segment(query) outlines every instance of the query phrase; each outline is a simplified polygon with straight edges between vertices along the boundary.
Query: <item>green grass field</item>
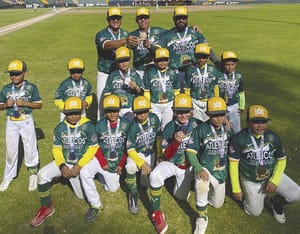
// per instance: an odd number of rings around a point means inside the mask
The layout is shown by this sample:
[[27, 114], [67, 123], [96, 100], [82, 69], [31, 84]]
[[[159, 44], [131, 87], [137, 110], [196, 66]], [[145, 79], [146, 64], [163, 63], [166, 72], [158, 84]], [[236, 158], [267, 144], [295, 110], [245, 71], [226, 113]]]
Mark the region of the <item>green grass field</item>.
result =
[[[213, 10], [190, 12], [189, 23], [200, 26], [206, 38], [219, 56], [225, 50], [236, 51], [240, 59], [238, 70], [244, 73], [246, 90], [246, 105], [263, 104], [268, 108], [272, 119], [269, 127], [276, 131], [282, 138], [288, 157], [286, 173], [300, 184], [299, 159], [300, 145], [300, 131], [297, 126], [300, 121], [299, 62], [300, 50], [299, 45], [300, 5], [292, 4], [280, 4], [276, 5], [245, 5], [232, 8], [228, 5], [224, 10], [212, 7]], [[52, 160], [51, 150], [53, 129], [59, 120], [59, 113], [53, 102], [55, 91], [60, 82], [68, 76], [67, 61], [73, 57], [81, 57], [86, 63], [85, 77], [89, 79], [95, 91], [96, 63], [96, 53], [94, 39], [96, 33], [107, 25], [105, 13], [101, 13], [99, 8], [90, 8], [86, 10], [72, 11], [57, 15], [44, 21], [4, 36], [0, 38], [0, 87], [9, 82], [9, 76], [3, 73], [11, 60], [18, 58], [25, 60], [29, 68], [28, 80], [34, 82], [38, 87], [44, 103], [43, 109], [34, 111], [36, 126], [44, 135], [38, 142], [41, 168]], [[142, 196], [139, 216], [133, 216], [127, 212], [126, 190], [124, 186], [115, 193], [105, 192], [97, 182], [104, 209], [96, 223], [85, 224], [82, 217], [88, 208], [88, 204], [75, 198], [67, 185], [54, 184], [51, 191], [52, 199], [57, 213], [38, 228], [32, 228], [28, 225], [39, 207], [38, 192], [28, 193], [28, 173], [23, 161], [18, 176], [6, 192], [0, 193], [0, 214], [1, 220], [0, 233], [42, 233], [46, 234], [63, 233], [156, 233], [148, 216], [149, 202], [146, 195]], [[260, 217], [248, 217], [228, 195], [221, 209], [208, 208], [209, 220], [208, 233], [299, 233], [300, 204], [293, 204], [286, 207], [287, 223], [283, 225], [276, 222], [267, 208]], [[164, 188], [161, 207], [165, 214], [169, 228], [168, 233], [192, 233], [195, 219], [194, 208], [195, 204], [193, 191], [188, 203], [176, 202], [170, 193], [171, 189]], [[32, 9], [0, 10], [0, 27], [34, 16]], [[152, 26], [173, 27], [172, 14], [173, 13], [152, 9]], [[3, 110], [0, 114], [0, 180], [4, 171], [5, 161], [5, 115]], [[134, 13], [125, 13], [123, 19], [123, 28], [131, 31], [135, 29]], [[39, 9], [38, 14], [43, 13], [51, 9]], [[245, 116], [243, 116], [243, 124], [245, 127]]]

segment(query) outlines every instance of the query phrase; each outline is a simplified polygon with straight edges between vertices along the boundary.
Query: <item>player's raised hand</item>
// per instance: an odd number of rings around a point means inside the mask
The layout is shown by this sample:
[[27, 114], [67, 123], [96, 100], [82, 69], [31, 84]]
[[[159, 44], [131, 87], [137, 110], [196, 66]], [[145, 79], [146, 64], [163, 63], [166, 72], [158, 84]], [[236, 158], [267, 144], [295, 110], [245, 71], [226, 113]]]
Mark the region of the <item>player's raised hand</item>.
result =
[[150, 175], [151, 169], [151, 167], [145, 162], [144, 162], [141, 167], [141, 171], [142, 175], [146, 175], [146, 177], [149, 173]]
[[72, 177], [75, 177], [79, 175], [81, 167], [78, 165], [74, 165], [71, 169], [71, 173]]
[[72, 175], [71, 170], [66, 165], [61, 168], [61, 173], [64, 178], [69, 179]]

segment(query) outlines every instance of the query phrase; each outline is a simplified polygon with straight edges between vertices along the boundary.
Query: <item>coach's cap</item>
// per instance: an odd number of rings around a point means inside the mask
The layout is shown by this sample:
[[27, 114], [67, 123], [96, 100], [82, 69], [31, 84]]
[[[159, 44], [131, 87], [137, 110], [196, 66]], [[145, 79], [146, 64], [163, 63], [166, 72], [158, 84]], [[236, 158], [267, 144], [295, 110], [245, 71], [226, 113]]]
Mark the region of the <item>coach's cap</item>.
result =
[[136, 113], [142, 112], [145, 111], [149, 111], [151, 107], [150, 101], [147, 97], [143, 96], [138, 96], [134, 98], [133, 103], [133, 112]]
[[107, 17], [118, 16], [122, 17], [121, 10], [119, 7], [111, 7], [113, 8], [109, 8], [107, 12]]
[[221, 56], [221, 61], [230, 60], [235, 61], [239, 61], [238, 57], [237, 57], [236, 53], [235, 53], [231, 51], [224, 51]]
[[82, 102], [80, 98], [78, 97], [72, 96], [74, 97], [70, 97], [65, 101], [63, 113], [65, 114], [74, 113], [81, 113], [82, 109]]
[[136, 12], [136, 17], [141, 16], [150, 16], [149, 10], [147, 8], [143, 7], [139, 8], [138, 8]]
[[200, 43], [196, 45], [195, 50], [195, 54], [198, 55], [209, 55], [210, 53], [210, 47], [205, 43]]
[[220, 97], [213, 97], [209, 99], [208, 98], [207, 105], [207, 112], [205, 112], [209, 115], [226, 114], [226, 111], [227, 107], [225, 101]]
[[116, 51], [116, 61], [120, 62], [122, 61], [126, 61], [130, 60], [130, 53], [128, 48], [123, 46], [121, 47], [119, 47]]
[[180, 111], [191, 110], [193, 109], [192, 98], [187, 94], [182, 93], [177, 95], [176, 95], [173, 102], [173, 110], [176, 111]]
[[9, 63], [8, 68], [6, 72], [10, 73], [11, 72], [23, 72], [27, 71], [27, 66], [25, 62], [21, 60], [14, 60]]
[[77, 69], [75, 70], [81, 69], [79, 70], [84, 70], [84, 63], [82, 59], [78, 58], [71, 58], [73, 59], [69, 60], [68, 65], [68, 70]]
[[118, 96], [114, 95], [108, 95], [104, 97], [103, 104], [103, 108], [105, 111], [110, 110], [120, 110], [120, 100]]
[[260, 120], [266, 121], [270, 120], [269, 118], [268, 111], [264, 106], [260, 105], [253, 105], [249, 107], [247, 113], [247, 121], [251, 121]]
[[159, 48], [155, 50], [155, 57], [156, 61], [158, 59], [167, 58], [171, 57], [169, 55], [169, 50], [166, 48]]
[[179, 16], [188, 16], [188, 11], [186, 7], [182, 6], [179, 6], [175, 8], [174, 13], [174, 17]]

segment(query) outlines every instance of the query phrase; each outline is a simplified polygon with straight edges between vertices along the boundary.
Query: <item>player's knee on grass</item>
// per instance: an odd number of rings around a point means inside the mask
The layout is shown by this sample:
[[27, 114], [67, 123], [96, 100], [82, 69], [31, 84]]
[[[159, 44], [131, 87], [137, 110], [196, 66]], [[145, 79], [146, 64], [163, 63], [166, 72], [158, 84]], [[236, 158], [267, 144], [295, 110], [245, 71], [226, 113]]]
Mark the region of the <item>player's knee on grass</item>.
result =
[[248, 203], [244, 203], [244, 211], [248, 214], [254, 216], [260, 216], [262, 212], [264, 207], [250, 207], [246, 204]]

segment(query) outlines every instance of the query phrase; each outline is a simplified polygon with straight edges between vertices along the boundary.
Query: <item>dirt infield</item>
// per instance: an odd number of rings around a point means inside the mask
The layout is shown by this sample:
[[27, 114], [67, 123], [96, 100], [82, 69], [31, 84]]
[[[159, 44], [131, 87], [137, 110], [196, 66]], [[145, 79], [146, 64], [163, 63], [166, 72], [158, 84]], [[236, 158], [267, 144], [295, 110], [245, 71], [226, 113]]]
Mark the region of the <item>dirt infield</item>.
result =
[[[56, 13], [52, 12], [47, 13], [41, 16], [36, 17], [26, 20], [20, 21], [20, 22], [5, 26], [0, 28], [0, 37], [20, 29], [41, 21], [54, 16], [57, 14], [92, 14], [107, 13], [107, 8], [103, 9], [99, 9], [73, 8], [58, 8]], [[189, 12], [212, 11], [237, 10], [252, 8], [252, 6], [246, 5], [248, 6], [232, 5], [221, 5], [217, 6], [188, 6]], [[150, 10], [154, 13], [173, 12], [173, 8], [165, 7], [160, 7]], [[121, 9], [123, 13], [135, 13], [136, 8], [125, 7]]]

